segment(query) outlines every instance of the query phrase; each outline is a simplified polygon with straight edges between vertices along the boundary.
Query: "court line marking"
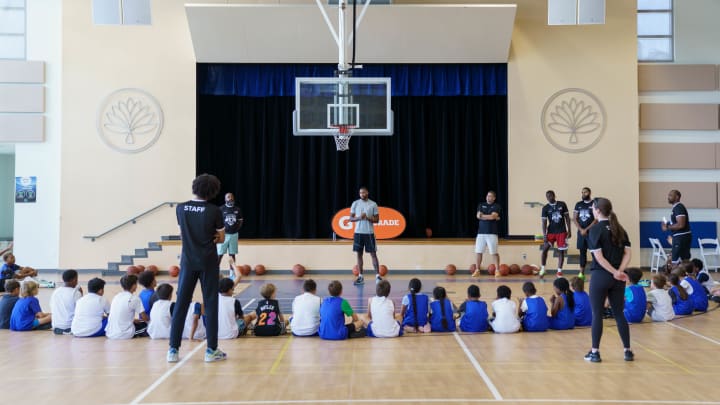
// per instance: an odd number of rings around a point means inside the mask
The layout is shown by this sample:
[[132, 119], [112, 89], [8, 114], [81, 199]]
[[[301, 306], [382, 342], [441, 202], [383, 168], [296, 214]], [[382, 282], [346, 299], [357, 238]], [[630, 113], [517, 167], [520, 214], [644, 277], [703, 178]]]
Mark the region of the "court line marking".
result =
[[414, 399], [347, 399], [317, 400], [265, 400], [201, 402], [169, 402], [149, 403], [145, 405], [247, 405], [264, 404], [268, 405], [283, 404], [322, 404], [355, 403], [361, 404], [382, 402], [387, 403], [413, 403], [417, 404], [424, 403], [494, 403], [511, 402], [534, 403], [596, 403], [619, 404], [643, 404], [684, 405], [720, 405], [720, 402], [714, 401], [691, 401], [681, 400], [677, 401], [669, 400], [634, 400], [620, 399], [616, 400], [586, 399], [519, 399], [515, 398], [507, 399], [446, 398], [428, 399], [426, 398], [418, 398]]
[[[137, 405], [138, 404], [168, 378], [178, 369], [183, 365], [200, 349], [206, 346], [207, 342], [205, 339], [204, 343], [199, 345], [194, 349], [179, 362], [174, 366], [168, 370], [154, 382], [145, 390], [136, 397], [130, 404], [133, 405]], [[247, 309], [255, 300], [253, 297], [243, 308], [243, 310]]]
[[460, 346], [478, 373], [484, 381], [496, 400], [504, 400], [493, 383], [468, 348], [457, 332], [453, 332], [453, 335]]
[[133, 405], [139, 404], [142, 400], [161, 384], [168, 378], [178, 369], [188, 361], [197, 351], [206, 346], [206, 340], [204, 343], [199, 345], [194, 349], [179, 362], [174, 366], [168, 370], [152, 384], [145, 390], [136, 397], [130, 404]]
[[[637, 340], [631, 339], [631, 346], [639, 347], [643, 350], [648, 352], [654, 355], [664, 361], [678, 368], [688, 374], [692, 375], [697, 374], [691, 370], [663, 355], [638, 342]], [[615, 330], [611, 329], [609, 332], [619, 337], [619, 333]]]
[[274, 375], [282, 360], [293, 338], [293, 335], [291, 334], [286, 341], [276, 359], [271, 368], [269, 373], [270, 375]]
[[674, 324], [670, 322], [666, 322], [666, 324], [670, 326], [675, 328], [680, 329], [697, 337], [699, 337], [703, 339], [713, 343], [717, 345], [720, 345], [720, 341], [713, 339], [696, 332], [681, 326], [677, 325]]

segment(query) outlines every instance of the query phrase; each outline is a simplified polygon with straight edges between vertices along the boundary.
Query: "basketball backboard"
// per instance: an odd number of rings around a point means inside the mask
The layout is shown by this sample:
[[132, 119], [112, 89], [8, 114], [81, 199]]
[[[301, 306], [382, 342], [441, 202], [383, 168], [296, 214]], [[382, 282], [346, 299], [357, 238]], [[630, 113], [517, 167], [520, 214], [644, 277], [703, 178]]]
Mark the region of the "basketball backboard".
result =
[[353, 136], [374, 135], [372, 136], [393, 135], [393, 117], [391, 107], [391, 78], [339, 77], [318, 78], [296, 78], [295, 96], [296, 100], [293, 116], [293, 131], [295, 136], [336, 136], [341, 128], [350, 129]]

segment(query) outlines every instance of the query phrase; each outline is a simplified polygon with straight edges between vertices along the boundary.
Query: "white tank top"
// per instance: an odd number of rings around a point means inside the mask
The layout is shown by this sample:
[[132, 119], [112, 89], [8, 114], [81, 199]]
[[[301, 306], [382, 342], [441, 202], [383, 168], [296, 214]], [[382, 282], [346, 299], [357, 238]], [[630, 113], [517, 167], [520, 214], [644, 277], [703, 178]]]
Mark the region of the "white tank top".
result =
[[148, 335], [153, 339], [165, 339], [169, 338], [171, 325], [171, 320], [170, 307], [172, 303], [168, 300], [159, 300], [154, 303], [150, 312], [150, 321], [147, 330]]
[[[183, 333], [183, 339], [189, 339], [190, 331], [191, 333], [193, 323], [194, 311], [195, 302], [191, 302], [186, 317]], [[206, 330], [205, 325], [201, 316], [198, 320], [198, 324], [195, 332], [194, 339], [204, 340], [206, 337]]]

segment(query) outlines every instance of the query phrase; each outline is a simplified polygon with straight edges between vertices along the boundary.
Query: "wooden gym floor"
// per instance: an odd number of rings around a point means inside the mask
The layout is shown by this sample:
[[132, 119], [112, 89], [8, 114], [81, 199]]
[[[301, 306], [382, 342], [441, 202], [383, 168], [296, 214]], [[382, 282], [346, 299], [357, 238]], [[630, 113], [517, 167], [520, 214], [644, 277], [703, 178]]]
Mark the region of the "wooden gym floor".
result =
[[[78, 339], [45, 331], [20, 333], [0, 330], [0, 374], [3, 382], [2, 403], [13, 404], [349, 404], [465, 404], [488, 403], [519, 404], [720, 404], [720, 389], [712, 383], [720, 371], [720, 313], [712, 302], [710, 312], [662, 324], [647, 322], [631, 325], [631, 336], [636, 362], [623, 362], [621, 344], [612, 320], [606, 320], [601, 350], [603, 362], [596, 365], [582, 360], [590, 345], [589, 328], [542, 333], [494, 334], [441, 334], [411, 335], [395, 339], [360, 339], [337, 342], [287, 336], [271, 338], [243, 337], [233, 341], [220, 341], [220, 348], [228, 353], [228, 361], [209, 364], [203, 363], [204, 342], [183, 342], [180, 363], [166, 364], [167, 341], [146, 338], [124, 341], [110, 341], [104, 338]], [[488, 278], [474, 280], [467, 276], [423, 276], [423, 290], [429, 293], [436, 284], [446, 286], [455, 305], [460, 305], [470, 282], [479, 283], [483, 300], [491, 302], [501, 281], [512, 288], [514, 298], [521, 293], [521, 283], [537, 277], [510, 276], [499, 281]], [[249, 277], [235, 289], [246, 310], [254, 310], [260, 284], [270, 281], [277, 285], [283, 310], [289, 315], [291, 298], [301, 292], [302, 280], [272, 276], [259, 278]], [[325, 296], [327, 283], [335, 277], [343, 281], [344, 295], [359, 313], [366, 310], [367, 298], [375, 294], [372, 280], [362, 288], [353, 287], [351, 274], [343, 276], [317, 278], [319, 295]], [[398, 311], [410, 277], [390, 274], [392, 293]], [[119, 290], [117, 279], [107, 278], [106, 297], [110, 301]], [[540, 294], [547, 298], [551, 295], [551, 282], [535, 282]], [[49, 311], [48, 302], [52, 289], [41, 289], [40, 300], [44, 310]], [[81, 274], [83, 288], [93, 274]]]

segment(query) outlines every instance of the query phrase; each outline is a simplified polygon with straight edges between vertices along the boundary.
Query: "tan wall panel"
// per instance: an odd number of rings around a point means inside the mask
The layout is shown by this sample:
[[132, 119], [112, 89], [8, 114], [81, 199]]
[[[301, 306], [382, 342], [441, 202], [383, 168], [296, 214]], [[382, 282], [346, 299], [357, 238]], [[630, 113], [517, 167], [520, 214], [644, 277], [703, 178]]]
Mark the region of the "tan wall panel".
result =
[[0, 83], [45, 83], [44, 72], [44, 62], [40, 61], [27, 61], [5, 60], [0, 60]]
[[640, 143], [639, 148], [639, 165], [640, 169], [716, 169], [716, 144], [704, 143], [692, 143], [688, 144], [680, 143]]
[[716, 143], [715, 146], [715, 151], [716, 161], [715, 168], [720, 168], [720, 143]]
[[693, 182], [642, 182], [639, 184], [640, 194], [640, 208], [665, 208], [670, 206], [667, 202], [667, 195], [670, 190], [675, 189], [679, 190], [682, 194], [682, 201], [687, 208], [717, 208], [718, 204], [717, 183]]
[[717, 65], [682, 65], [648, 64], [642, 64], [638, 66], [638, 91], [712, 91], [718, 89]]
[[0, 142], [14, 143], [15, 142], [44, 142], [44, 119], [43, 115], [37, 114], [0, 114]]
[[650, 104], [640, 104], [640, 129], [677, 130], [717, 130], [719, 125], [719, 120], [718, 115], [720, 110], [718, 104], [670, 104], [650, 103]]

